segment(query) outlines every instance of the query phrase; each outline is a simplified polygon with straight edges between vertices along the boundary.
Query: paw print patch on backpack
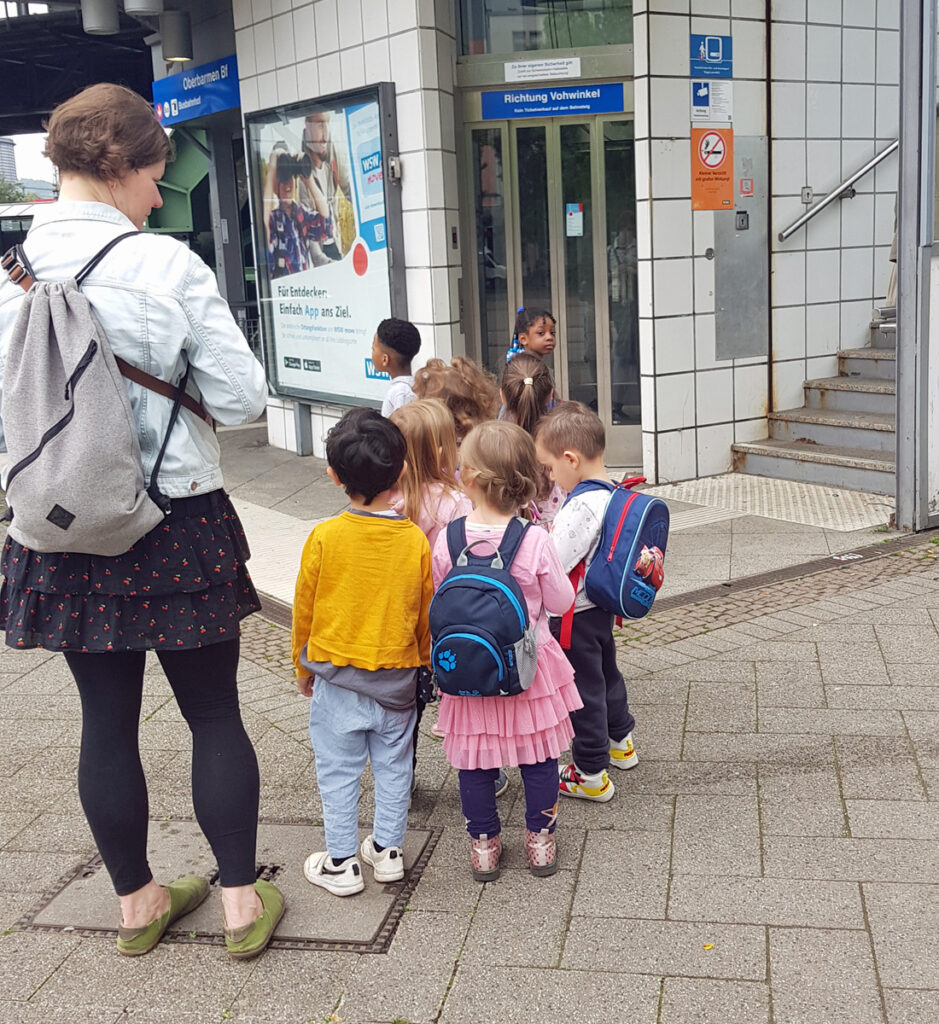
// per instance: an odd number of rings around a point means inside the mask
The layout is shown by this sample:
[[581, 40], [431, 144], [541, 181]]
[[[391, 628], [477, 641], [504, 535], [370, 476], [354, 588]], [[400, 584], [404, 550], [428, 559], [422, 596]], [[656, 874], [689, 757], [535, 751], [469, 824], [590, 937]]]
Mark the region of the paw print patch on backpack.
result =
[[439, 653], [437, 657], [437, 663], [440, 669], [446, 672], [453, 671], [457, 665], [457, 659], [451, 650], [446, 650]]

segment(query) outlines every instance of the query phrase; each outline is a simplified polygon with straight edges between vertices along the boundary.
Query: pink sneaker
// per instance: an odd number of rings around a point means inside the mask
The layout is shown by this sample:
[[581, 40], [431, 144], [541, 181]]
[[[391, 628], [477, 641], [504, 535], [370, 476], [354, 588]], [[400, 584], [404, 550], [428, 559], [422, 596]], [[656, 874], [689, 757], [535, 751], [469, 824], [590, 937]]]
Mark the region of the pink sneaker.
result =
[[499, 863], [502, 852], [501, 836], [497, 835], [491, 838], [483, 833], [478, 839], [471, 837], [471, 865], [474, 879], [478, 881], [494, 881], [499, 877], [500, 873]]
[[533, 875], [541, 877], [552, 875], [558, 870], [556, 841], [553, 833], [549, 833], [547, 829], [543, 829], [539, 832], [534, 832], [526, 829], [525, 836], [525, 847], [528, 858], [530, 871]]

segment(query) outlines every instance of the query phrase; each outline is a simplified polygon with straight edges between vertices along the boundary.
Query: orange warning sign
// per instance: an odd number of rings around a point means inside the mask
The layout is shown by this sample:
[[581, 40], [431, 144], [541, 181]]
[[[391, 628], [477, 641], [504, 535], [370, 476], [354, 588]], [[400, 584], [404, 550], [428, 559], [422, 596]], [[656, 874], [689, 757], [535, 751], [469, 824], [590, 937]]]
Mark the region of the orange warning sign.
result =
[[712, 210], [733, 209], [734, 203], [733, 156], [733, 129], [721, 127], [691, 127], [692, 205], [693, 210]]

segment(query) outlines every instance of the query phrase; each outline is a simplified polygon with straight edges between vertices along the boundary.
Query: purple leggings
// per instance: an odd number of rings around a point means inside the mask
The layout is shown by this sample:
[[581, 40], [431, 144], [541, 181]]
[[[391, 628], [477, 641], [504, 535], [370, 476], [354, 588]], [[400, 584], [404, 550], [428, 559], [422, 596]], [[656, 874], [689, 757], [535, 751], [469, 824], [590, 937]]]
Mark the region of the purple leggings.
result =
[[[501, 832], [501, 825], [497, 809], [494, 785], [499, 769], [459, 770], [459, 786], [463, 813], [467, 821], [467, 830], [471, 837], [478, 838], [484, 834], [491, 837]], [[546, 827], [549, 832], [554, 832], [558, 797], [558, 774], [557, 759], [552, 758], [536, 764], [525, 764], [520, 766], [525, 792], [526, 814], [526, 828], [535, 833]]]

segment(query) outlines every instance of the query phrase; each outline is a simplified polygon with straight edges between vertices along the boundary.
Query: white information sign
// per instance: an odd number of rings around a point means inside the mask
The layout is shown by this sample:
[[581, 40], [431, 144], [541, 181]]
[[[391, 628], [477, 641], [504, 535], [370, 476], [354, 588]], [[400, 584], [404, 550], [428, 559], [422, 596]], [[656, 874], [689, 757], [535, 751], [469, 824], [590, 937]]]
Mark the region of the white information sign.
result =
[[733, 123], [733, 82], [729, 81], [692, 79], [691, 84], [690, 118], [692, 122]]
[[569, 58], [550, 58], [535, 60], [504, 62], [505, 82], [516, 82], [536, 80], [576, 78], [581, 77], [581, 57], [571, 57]]
[[583, 204], [579, 203], [568, 203], [566, 206], [566, 235], [569, 237], [583, 237]]

